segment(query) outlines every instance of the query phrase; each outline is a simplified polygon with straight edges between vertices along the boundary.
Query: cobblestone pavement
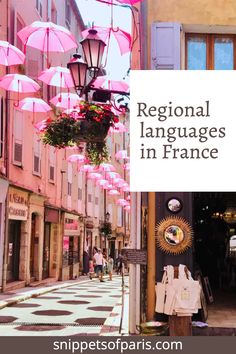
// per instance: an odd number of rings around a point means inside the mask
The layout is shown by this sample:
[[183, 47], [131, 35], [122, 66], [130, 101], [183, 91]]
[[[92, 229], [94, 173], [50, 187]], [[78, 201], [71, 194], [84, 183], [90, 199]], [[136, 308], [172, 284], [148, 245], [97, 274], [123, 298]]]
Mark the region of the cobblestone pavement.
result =
[[[42, 335], [46, 336], [97, 335], [118, 335], [120, 321], [122, 296], [121, 277], [114, 277], [112, 281], [105, 280], [104, 282], [100, 282], [96, 279], [85, 281], [80, 284], [72, 285], [43, 294], [1, 309], [0, 312], [0, 336], [21, 336], [25, 335], [36, 336]], [[125, 277], [125, 296], [127, 304], [128, 290], [128, 277]]]

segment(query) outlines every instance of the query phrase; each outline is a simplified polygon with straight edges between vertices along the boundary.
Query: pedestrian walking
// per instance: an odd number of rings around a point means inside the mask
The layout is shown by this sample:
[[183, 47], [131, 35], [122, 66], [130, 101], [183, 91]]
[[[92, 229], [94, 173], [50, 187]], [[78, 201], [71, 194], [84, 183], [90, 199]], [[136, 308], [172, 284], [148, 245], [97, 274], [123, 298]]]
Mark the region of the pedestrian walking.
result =
[[109, 276], [109, 280], [112, 281], [113, 270], [114, 266], [114, 261], [111, 254], [110, 254], [108, 258], [107, 267]]
[[104, 282], [103, 277], [103, 273], [104, 259], [103, 255], [100, 248], [99, 248], [97, 252], [95, 253], [94, 257], [93, 257], [96, 268], [96, 272], [98, 277], [99, 277], [100, 282]]

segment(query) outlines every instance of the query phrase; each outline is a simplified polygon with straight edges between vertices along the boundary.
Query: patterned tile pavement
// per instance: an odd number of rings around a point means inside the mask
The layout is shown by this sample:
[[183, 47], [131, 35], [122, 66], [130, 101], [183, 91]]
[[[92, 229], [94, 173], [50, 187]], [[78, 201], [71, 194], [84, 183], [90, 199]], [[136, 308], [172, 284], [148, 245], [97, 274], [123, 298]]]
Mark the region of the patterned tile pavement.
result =
[[[122, 300], [121, 277], [114, 277], [112, 281], [107, 280], [102, 284], [96, 279], [86, 281], [81, 284], [71, 285], [65, 288], [52, 291], [13, 305], [0, 309], [0, 336], [21, 336], [25, 335], [36, 336], [54, 336], [104, 335], [108, 334], [115, 335], [119, 335], [120, 318], [122, 305], [120, 306]], [[128, 277], [125, 277], [125, 301], [127, 304], [128, 294]], [[127, 326], [126, 319], [123, 322], [123, 330]], [[125, 314], [129, 311], [126, 309]]]

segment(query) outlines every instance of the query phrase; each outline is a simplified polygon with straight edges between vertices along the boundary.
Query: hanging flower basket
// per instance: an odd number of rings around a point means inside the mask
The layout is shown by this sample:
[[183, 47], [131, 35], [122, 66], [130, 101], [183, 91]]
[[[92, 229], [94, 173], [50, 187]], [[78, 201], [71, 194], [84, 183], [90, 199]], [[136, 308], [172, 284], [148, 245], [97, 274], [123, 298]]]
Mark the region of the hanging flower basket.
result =
[[105, 143], [105, 139], [108, 133], [109, 128], [119, 121], [118, 117], [111, 111], [111, 105], [97, 105], [82, 101], [75, 109], [76, 114], [73, 113], [69, 114], [62, 114], [54, 120], [47, 120], [45, 123], [43, 128], [40, 133], [43, 143], [53, 146], [60, 149], [70, 146], [78, 145], [82, 142], [86, 142], [86, 150], [87, 156], [91, 161], [93, 163], [98, 165], [102, 162], [107, 161], [108, 157], [108, 151]]

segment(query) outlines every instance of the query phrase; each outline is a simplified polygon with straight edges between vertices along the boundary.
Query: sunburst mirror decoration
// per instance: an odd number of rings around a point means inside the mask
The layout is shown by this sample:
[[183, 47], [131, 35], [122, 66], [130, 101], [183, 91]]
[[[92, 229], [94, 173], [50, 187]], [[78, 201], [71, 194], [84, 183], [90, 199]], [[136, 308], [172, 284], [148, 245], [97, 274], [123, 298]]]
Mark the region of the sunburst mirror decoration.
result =
[[162, 220], [157, 224], [155, 229], [156, 233], [156, 241], [158, 246], [162, 251], [166, 253], [175, 255], [180, 254], [184, 252], [191, 247], [192, 243], [192, 237], [193, 233], [192, 229], [190, 225], [184, 218], [178, 217], [168, 217]]

